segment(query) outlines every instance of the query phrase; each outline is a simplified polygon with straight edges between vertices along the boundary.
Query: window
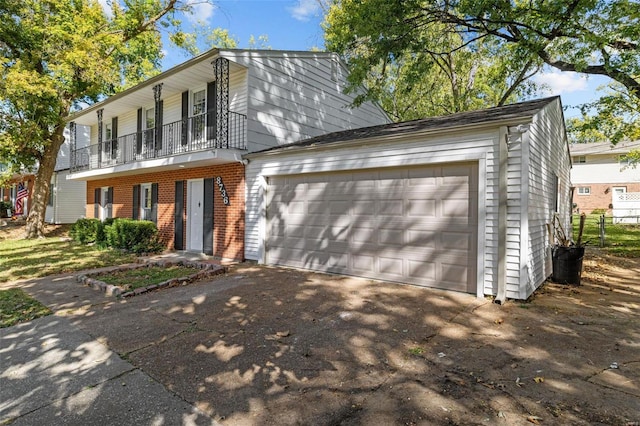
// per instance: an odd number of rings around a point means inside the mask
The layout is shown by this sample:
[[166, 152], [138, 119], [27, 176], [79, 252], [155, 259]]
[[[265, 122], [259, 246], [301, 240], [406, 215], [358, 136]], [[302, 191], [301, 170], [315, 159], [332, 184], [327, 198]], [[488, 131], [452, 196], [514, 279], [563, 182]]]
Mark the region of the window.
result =
[[206, 115], [206, 92], [204, 89], [192, 92], [191, 123], [191, 140], [195, 143], [200, 143], [204, 141], [205, 137]]
[[193, 93], [192, 116], [195, 116], [206, 113], [206, 94], [204, 89]]
[[151, 183], [140, 184], [140, 216], [141, 220], [152, 220], [151, 214], [152, 204], [152, 187]]
[[574, 157], [574, 163], [586, 163], [586, 157], [584, 156], [578, 156]]
[[112, 124], [110, 123], [104, 125], [105, 127], [104, 139], [105, 141], [109, 141], [111, 140], [113, 136], [112, 129]]
[[155, 126], [155, 107], [152, 107], [145, 110], [145, 129], [153, 129]]
[[578, 195], [590, 195], [590, 187], [578, 187]]

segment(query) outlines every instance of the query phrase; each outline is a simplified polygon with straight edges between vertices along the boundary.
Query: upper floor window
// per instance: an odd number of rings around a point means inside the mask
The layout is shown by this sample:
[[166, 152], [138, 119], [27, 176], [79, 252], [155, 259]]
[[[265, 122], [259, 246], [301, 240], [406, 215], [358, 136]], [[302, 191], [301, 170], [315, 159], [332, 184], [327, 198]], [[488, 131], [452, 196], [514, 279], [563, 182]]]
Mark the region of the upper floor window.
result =
[[105, 129], [104, 140], [108, 141], [112, 140], [113, 136], [113, 132], [112, 125], [111, 123], [105, 123]]
[[590, 195], [590, 187], [578, 187], [578, 194], [581, 195]]
[[586, 156], [577, 156], [575, 157], [574, 158], [574, 163], [586, 163]]
[[145, 129], [153, 129], [155, 126], [155, 109], [156, 108], [152, 107], [145, 110]]
[[193, 92], [192, 109], [192, 116], [200, 115], [205, 113], [206, 109], [206, 92], [204, 89], [199, 91]]

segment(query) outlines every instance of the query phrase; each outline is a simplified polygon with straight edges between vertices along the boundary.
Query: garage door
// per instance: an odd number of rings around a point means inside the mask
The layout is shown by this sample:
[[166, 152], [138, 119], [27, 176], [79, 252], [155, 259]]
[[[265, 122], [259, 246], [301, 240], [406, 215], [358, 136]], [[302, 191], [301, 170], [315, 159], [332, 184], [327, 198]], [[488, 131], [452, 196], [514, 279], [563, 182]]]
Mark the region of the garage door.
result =
[[347, 172], [280, 176], [268, 178], [266, 254], [266, 263], [379, 279], [403, 282], [425, 286], [476, 293], [477, 203], [477, 162], [439, 166], [366, 170]]

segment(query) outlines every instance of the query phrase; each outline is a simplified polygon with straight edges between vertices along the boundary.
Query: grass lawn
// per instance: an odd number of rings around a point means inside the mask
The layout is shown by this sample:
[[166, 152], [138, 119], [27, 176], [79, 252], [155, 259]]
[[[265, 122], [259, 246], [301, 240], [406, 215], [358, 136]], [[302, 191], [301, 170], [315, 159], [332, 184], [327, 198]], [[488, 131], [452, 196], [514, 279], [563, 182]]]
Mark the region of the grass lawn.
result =
[[9, 289], [5, 290], [0, 290], [0, 328], [9, 327], [18, 323], [29, 321], [37, 318], [51, 314], [51, 312], [48, 308], [29, 296], [20, 289]]
[[[640, 257], [640, 225], [618, 224], [613, 224], [612, 217], [605, 217], [605, 242], [604, 249], [611, 254], [626, 257]], [[583, 235], [583, 241], [587, 242], [588, 246], [599, 247], [600, 242], [599, 237], [599, 215], [587, 215]], [[574, 234], [574, 240], [577, 240], [579, 218], [578, 214], [573, 216]]]
[[0, 283], [22, 279], [35, 278], [55, 274], [133, 262], [135, 258], [132, 254], [126, 254], [119, 251], [100, 249], [94, 246], [88, 246], [65, 240], [57, 237], [30, 240], [8, 240], [0, 241]]
[[181, 266], [160, 267], [158, 266], [150, 266], [141, 268], [111, 272], [107, 275], [97, 275], [95, 278], [109, 284], [120, 287], [124, 290], [132, 290], [140, 287], [144, 287], [156, 284], [175, 278], [185, 277], [195, 273], [197, 269]]
[[[0, 228], [0, 283], [9, 282], [22, 279], [36, 278], [55, 274], [133, 262], [136, 257], [117, 251], [100, 249], [96, 247], [81, 245], [66, 239], [67, 228], [56, 228], [55, 236], [32, 240], [26, 240], [18, 239], [17, 235], [21, 235], [21, 228], [15, 227]], [[0, 327], [8, 327], [17, 323], [31, 320], [51, 313], [49, 309], [19, 289], [0, 290]]]

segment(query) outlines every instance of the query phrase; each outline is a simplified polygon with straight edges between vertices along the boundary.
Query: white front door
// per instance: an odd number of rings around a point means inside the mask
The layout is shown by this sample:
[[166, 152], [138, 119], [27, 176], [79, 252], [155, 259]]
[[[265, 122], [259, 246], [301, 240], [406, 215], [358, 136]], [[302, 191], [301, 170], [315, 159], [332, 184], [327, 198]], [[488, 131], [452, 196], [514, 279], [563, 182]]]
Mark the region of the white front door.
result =
[[187, 250], [192, 251], [202, 252], [203, 248], [203, 206], [204, 184], [202, 179], [197, 180], [192, 180], [188, 182], [187, 206]]

